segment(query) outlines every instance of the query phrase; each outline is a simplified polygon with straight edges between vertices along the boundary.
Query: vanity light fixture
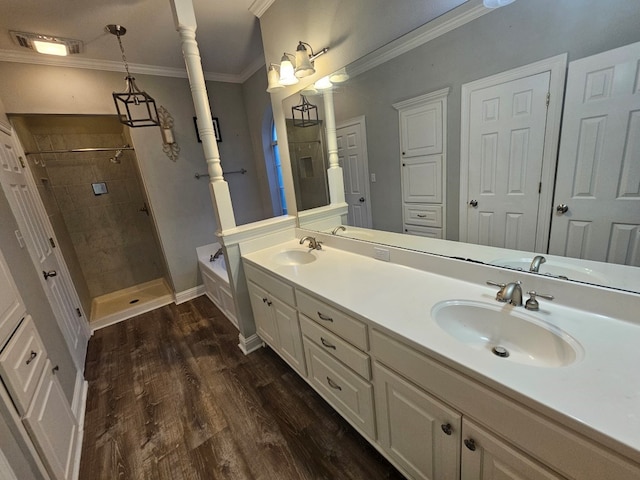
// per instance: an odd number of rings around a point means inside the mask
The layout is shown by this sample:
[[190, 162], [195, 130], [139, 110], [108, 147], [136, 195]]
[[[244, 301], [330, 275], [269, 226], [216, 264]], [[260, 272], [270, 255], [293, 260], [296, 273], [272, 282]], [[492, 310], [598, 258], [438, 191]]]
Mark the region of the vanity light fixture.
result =
[[293, 125], [299, 127], [308, 127], [320, 124], [319, 123], [317, 106], [310, 103], [304, 95], [300, 95], [301, 99], [300, 104], [292, 107]]
[[349, 80], [349, 76], [346, 71], [346, 70], [345, 66], [339, 70], [329, 75], [329, 79], [332, 84], [340, 84], [344, 83]]
[[326, 47], [315, 53], [311, 46], [305, 42], [299, 41], [295, 55], [285, 52], [281, 58], [281, 64], [270, 64], [268, 71], [268, 85], [267, 92], [271, 93], [281, 86], [287, 86], [297, 84], [300, 78], [306, 77], [315, 73], [315, 69], [313, 65], [315, 59], [327, 52], [330, 48]]
[[483, 0], [483, 4], [486, 8], [490, 8], [492, 9], [502, 7], [514, 2], [516, 0]]
[[39, 53], [60, 56], [66, 56], [81, 53], [83, 49], [83, 42], [79, 40], [70, 39], [47, 35], [14, 31], [10, 31], [10, 35], [17, 45], [34, 50]]
[[113, 92], [113, 97], [120, 122], [131, 127], [136, 127], [159, 126], [160, 122], [158, 117], [158, 113], [155, 101], [149, 94], [144, 91], [139, 89], [135, 82], [135, 78], [131, 76], [122, 43], [121, 38], [126, 32], [126, 28], [120, 25], [110, 24], [105, 27], [106, 31], [116, 36], [119, 44], [126, 72], [125, 83], [125, 91], [121, 93]]
[[330, 88], [334, 85], [333, 84], [330, 80], [329, 76], [325, 76], [320, 79], [314, 83], [315, 88], [319, 90], [325, 90]]

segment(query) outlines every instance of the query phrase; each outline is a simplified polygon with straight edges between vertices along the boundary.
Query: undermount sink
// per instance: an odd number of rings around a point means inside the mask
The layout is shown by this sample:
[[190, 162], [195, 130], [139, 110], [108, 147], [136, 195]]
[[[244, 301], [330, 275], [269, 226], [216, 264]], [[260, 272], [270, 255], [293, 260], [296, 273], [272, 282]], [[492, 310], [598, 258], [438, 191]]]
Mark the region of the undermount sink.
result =
[[317, 257], [309, 251], [300, 249], [293, 249], [289, 250], [286, 250], [278, 253], [274, 256], [274, 260], [278, 263], [282, 265], [289, 266], [293, 266], [307, 264], [315, 261]]
[[[607, 284], [606, 279], [589, 268], [571, 265], [572, 264], [556, 261], [548, 258], [545, 263], [540, 265], [538, 273], [546, 276], [567, 278], [573, 280], [590, 283]], [[510, 258], [495, 259], [488, 263], [492, 265], [500, 266], [516, 270], [528, 272], [533, 258], [516, 257]]]
[[561, 367], [570, 365], [581, 358], [582, 349], [578, 342], [560, 329], [529, 314], [514, 310], [522, 308], [504, 304], [494, 304], [462, 300], [451, 300], [436, 304], [431, 311], [431, 316], [440, 328], [455, 339], [472, 348], [505, 360], [528, 365], [543, 367]]

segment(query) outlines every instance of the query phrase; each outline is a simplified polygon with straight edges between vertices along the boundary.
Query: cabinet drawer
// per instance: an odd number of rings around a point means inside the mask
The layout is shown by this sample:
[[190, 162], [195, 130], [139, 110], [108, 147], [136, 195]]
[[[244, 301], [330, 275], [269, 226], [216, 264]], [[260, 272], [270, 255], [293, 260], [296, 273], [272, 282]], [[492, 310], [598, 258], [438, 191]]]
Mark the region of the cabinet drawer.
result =
[[295, 297], [293, 287], [280, 280], [279, 280], [246, 262], [243, 262], [245, 274], [247, 278], [263, 288], [273, 295], [277, 297], [290, 305], [295, 305]]
[[414, 225], [404, 224], [404, 232], [409, 234], [427, 237], [432, 238], [442, 239], [442, 228], [427, 227]]
[[349, 367], [367, 380], [371, 379], [370, 359], [368, 355], [355, 348], [318, 324], [304, 315], [300, 315], [300, 320], [302, 332], [307, 338], [315, 342], [316, 344]]
[[375, 438], [375, 433], [373, 403], [373, 388], [371, 384], [365, 381], [327, 353], [307, 338], [303, 338], [308, 372], [308, 379], [330, 404], [363, 432], [373, 439]]
[[359, 321], [315, 298], [303, 292], [298, 291], [297, 295], [299, 311], [341, 337], [353, 345], [363, 350], [368, 350], [368, 345], [367, 330], [366, 325]]
[[442, 226], [442, 205], [412, 205], [404, 204], [405, 223], [407, 224], [441, 228]]
[[46, 360], [46, 352], [42, 341], [37, 332], [31, 316], [28, 314], [0, 356], [0, 373], [21, 415], [27, 411], [36, 388]]

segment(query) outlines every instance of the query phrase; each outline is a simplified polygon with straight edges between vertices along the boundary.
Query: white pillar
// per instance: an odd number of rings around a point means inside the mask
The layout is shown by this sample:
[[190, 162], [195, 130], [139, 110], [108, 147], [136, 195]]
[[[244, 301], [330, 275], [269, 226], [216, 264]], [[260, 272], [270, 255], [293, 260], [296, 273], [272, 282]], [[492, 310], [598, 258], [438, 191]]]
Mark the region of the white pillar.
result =
[[343, 172], [339, 164], [334, 107], [332, 90], [328, 89], [323, 92], [325, 116], [325, 123], [329, 163], [329, 167], [327, 172], [330, 200], [330, 204], [345, 203]]
[[220, 161], [220, 156], [216, 140], [201, 61], [195, 33], [197, 27], [192, 0], [170, 0], [176, 29], [179, 33], [182, 43], [182, 48], [197, 118], [199, 129], [199, 133], [202, 143], [210, 180], [209, 184], [219, 231], [223, 232], [236, 226], [228, 184], [224, 179]]

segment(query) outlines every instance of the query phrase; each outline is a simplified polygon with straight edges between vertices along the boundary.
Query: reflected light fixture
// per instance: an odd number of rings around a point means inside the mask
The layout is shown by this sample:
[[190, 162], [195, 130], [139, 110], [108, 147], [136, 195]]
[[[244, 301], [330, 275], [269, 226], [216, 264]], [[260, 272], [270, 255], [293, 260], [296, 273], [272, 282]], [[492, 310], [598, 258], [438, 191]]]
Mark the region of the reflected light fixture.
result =
[[514, 2], [516, 0], [483, 0], [483, 4], [486, 8], [490, 8], [492, 9], [502, 7]]
[[308, 127], [320, 124], [319, 123], [317, 106], [310, 103], [304, 95], [300, 95], [301, 99], [300, 104], [292, 107], [293, 125], [299, 127]]
[[83, 49], [83, 43], [79, 40], [70, 39], [47, 35], [13, 31], [9, 31], [13, 40], [17, 45], [34, 50], [39, 53], [60, 56], [66, 56], [81, 53]]
[[120, 25], [110, 24], [105, 27], [106, 31], [116, 36], [119, 44], [126, 73], [125, 82], [125, 91], [121, 93], [113, 92], [113, 97], [120, 122], [131, 127], [138, 127], [159, 126], [160, 122], [158, 117], [158, 113], [155, 101], [149, 94], [139, 89], [135, 82], [135, 78], [131, 76], [122, 43], [121, 38], [126, 32], [126, 28]]
[[325, 76], [318, 80], [314, 83], [315, 88], [319, 90], [325, 90], [331, 88], [333, 85], [331, 81], [330, 80], [329, 76]]

